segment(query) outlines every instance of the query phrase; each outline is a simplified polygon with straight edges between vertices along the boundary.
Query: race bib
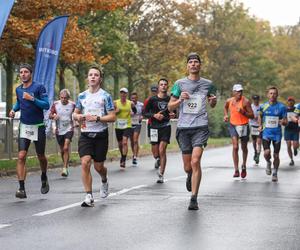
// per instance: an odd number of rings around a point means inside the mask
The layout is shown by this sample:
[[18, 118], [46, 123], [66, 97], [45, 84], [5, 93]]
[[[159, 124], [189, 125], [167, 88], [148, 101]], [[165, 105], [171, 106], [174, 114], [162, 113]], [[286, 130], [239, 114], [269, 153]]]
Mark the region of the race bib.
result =
[[265, 123], [265, 127], [268, 128], [277, 128], [279, 123], [279, 117], [271, 116], [266, 116]]
[[200, 113], [202, 103], [201, 102], [201, 96], [199, 95], [194, 95], [196, 96], [190, 95], [190, 98], [185, 100], [184, 99], [183, 106], [183, 113], [190, 114], [196, 114]]
[[128, 127], [128, 123], [127, 119], [117, 119], [116, 124], [116, 128], [119, 129], [126, 129]]
[[150, 141], [153, 142], [158, 142], [158, 130], [156, 129], [150, 129]]
[[248, 125], [237, 125], [239, 126], [235, 126], [236, 131], [239, 137], [244, 137], [248, 135]]
[[288, 112], [287, 114], [287, 118], [288, 122], [293, 122], [293, 117], [296, 118], [297, 117], [295, 113], [293, 112]]
[[132, 124], [135, 125], [139, 124], [139, 117], [137, 116], [138, 117], [134, 117], [130, 118], [132, 119]]
[[58, 128], [59, 134], [64, 134], [70, 130], [72, 126], [71, 125], [71, 120], [69, 119], [59, 119], [58, 124]]
[[38, 139], [38, 126], [36, 125], [30, 125], [22, 124], [21, 122], [20, 127], [20, 138], [23, 138], [28, 139], [32, 141], [37, 141]]
[[251, 135], [253, 135], [258, 136], [260, 133], [259, 129], [257, 128], [259, 127], [256, 127], [252, 126], [251, 129]]

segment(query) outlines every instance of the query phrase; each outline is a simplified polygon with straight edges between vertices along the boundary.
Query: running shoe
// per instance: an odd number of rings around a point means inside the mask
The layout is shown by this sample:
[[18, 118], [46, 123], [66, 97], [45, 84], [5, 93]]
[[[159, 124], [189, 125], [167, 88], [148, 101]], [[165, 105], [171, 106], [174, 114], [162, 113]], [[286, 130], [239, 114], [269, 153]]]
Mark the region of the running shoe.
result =
[[100, 190], [100, 197], [102, 198], [106, 198], [108, 195], [109, 194], [108, 190], [109, 184], [108, 186], [108, 181], [104, 183], [102, 181], [102, 184]]
[[16, 191], [15, 197], [18, 198], [23, 199], [27, 198], [27, 196], [25, 190], [20, 190], [20, 189]]
[[46, 180], [42, 180], [41, 193], [44, 194], [48, 193], [50, 188], [49, 189], [49, 184], [47, 178]]
[[245, 178], [247, 175], [246, 166], [242, 166], [241, 177], [241, 178]]
[[272, 178], [272, 182], [277, 182], [278, 180], [277, 173], [273, 173]]
[[289, 164], [289, 166], [294, 166], [294, 161], [292, 159]]
[[192, 176], [192, 172], [191, 172], [187, 174], [186, 183], [186, 188], [188, 192], [191, 192], [192, 190], [191, 180]]
[[269, 162], [271, 161], [267, 162], [266, 170], [266, 174], [269, 175], [273, 174], [272, 173], [271, 166], [271, 162]]
[[124, 169], [126, 166], [125, 162], [120, 162], [120, 168]]
[[188, 205], [188, 210], [198, 210], [199, 208], [198, 204], [197, 199], [196, 197], [192, 196], [190, 202], [189, 207]]
[[158, 178], [157, 183], [164, 183], [164, 176], [162, 174], [158, 173]]
[[240, 177], [240, 175], [239, 170], [235, 170], [233, 177], [235, 178]]
[[295, 150], [294, 148], [294, 156], [297, 156], [298, 152], [298, 151], [297, 147]]
[[160, 166], [160, 158], [156, 158], [155, 161], [155, 169], [158, 169]]
[[94, 205], [94, 200], [92, 195], [90, 194], [86, 194], [85, 198], [81, 205], [81, 207], [93, 207]]
[[137, 167], [137, 159], [135, 158], [133, 158], [132, 162], [132, 166], [135, 167]]
[[259, 160], [260, 154], [256, 154], [256, 155], [254, 159], [255, 163], [258, 165], [259, 164]]
[[65, 166], [62, 170], [61, 175], [63, 177], [68, 177], [69, 173], [69, 172], [68, 168], [65, 168]]

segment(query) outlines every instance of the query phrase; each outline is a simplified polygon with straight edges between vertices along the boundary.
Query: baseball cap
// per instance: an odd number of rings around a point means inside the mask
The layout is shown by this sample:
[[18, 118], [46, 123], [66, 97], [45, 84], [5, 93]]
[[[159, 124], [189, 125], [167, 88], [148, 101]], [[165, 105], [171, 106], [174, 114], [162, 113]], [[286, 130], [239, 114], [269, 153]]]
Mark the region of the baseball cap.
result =
[[128, 93], [128, 89], [124, 87], [120, 89], [120, 92], [123, 92]]
[[290, 96], [286, 99], [289, 101], [294, 101], [295, 103], [295, 98], [292, 96]]
[[187, 62], [188, 64], [189, 60], [193, 59], [197, 59], [201, 64], [201, 60], [200, 57], [197, 53], [193, 52], [191, 53], [187, 56]]
[[241, 84], [234, 84], [233, 87], [233, 91], [239, 91], [243, 90], [243, 88]]
[[252, 99], [256, 100], [260, 99], [260, 96], [258, 95], [252, 95]]
[[31, 65], [27, 63], [24, 63], [19, 66], [19, 71], [21, 68], [25, 68], [28, 69], [32, 74], [33, 69]]
[[156, 85], [152, 85], [150, 88], [151, 92], [157, 92], [158, 91], [158, 87]]

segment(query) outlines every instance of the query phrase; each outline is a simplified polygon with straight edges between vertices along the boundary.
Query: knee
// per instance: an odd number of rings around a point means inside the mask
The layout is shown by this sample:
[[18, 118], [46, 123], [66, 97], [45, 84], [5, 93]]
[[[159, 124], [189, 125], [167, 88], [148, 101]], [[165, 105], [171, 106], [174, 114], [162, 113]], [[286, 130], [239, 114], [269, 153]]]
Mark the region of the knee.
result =
[[279, 154], [278, 153], [274, 153], [273, 156], [275, 160], [278, 160], [279, 158]]
[[128, 142], [126, 141], [122, 141], [121, 145], [123, 146], [121, 147], [127, 147], [128, 146]]
[[64, 153], [68, 153], [69, 151], [69, 147], [68, 146], [64, 146], [62, 152]]
[[46, 161], [46, 156], [43, 154], [37, 154], [37, 156], [40, 162], [41, 161]]
[[19, 152], [18, 155], [18, 159], [21, 161], [25, 161], [26, 159], [26, 157], [27, 153], [25, 152]]
[[233, 147], [233, 151], [238, 151], [239, 150], [239, 146], [236, 144], [234, 144]]
[[200, 160], [195, 158], [192, 158], [191, 163], [191, 165], [194, 169], [194, 167], [198, 168], [200, 165]]

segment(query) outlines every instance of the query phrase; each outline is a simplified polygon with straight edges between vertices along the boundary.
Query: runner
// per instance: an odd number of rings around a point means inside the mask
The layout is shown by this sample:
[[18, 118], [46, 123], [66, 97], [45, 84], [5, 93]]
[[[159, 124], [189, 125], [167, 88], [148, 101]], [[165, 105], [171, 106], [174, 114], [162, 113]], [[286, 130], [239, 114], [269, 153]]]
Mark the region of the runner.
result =
[[201, 160], [204, 148], [207, 144], [209, 134], [208, 123], [208, 118], [206, 104], [207, 99], [210, 107], [215, 107], [217, 102], [216, 97], [216, 89], [210, 80], [200, 77], [201, 60], [198, 54], [194, 53], [190, 53], [187, 58], [187, 65], [188, 77], [176, 81], [171, 92], [171, 98], [168, 106], [169, 110], [176, 110], [179, 106], [179, 116], [177, 126], [176, 137], [180, 148], [182, 152], [182, 157], [185, 171], [187, 174], [186, 187], [188, 191], [192, 193], [189, 206], [188, 207], [189, 210], [199, 210], [197, 199], [200, 184], [202, 176], [201, 165]]
[[131, 114], [136, 113], [136, 109], [134, 105], [131, 101], [127, 99], [128, 92], [128, 88], [121, 88], [120, 91], [120, 99], [114, 101], [114, 105], [116, 114], [117, 115], [117, 119], [115, 123], [115, 131], [118, 143], [119, 150], [121, 155], [120, 162], [120, 166], [123, 170], [126, 166], [126, 161], [128, 150], [128, 140], [132, 135]]
[[45, 87], [38, 83], [32, 81], [32, 66], [29, 64], [21, 64], [19, 70], [19, 75], [22, 83], [16, 89], [16, 94], [17, 100], [9, 114], [9, 117], [14, 118], [16, 111], [21, 111], [18, 145], [17, 173], [19, 184], [19, 188], [16, 192], [15, 197], [22, 199], [27, 198], [25, 189], [26, 169], [25, 164], [28, 150], [32, 140], [34, 143], [37, 156], [39, 161], [42, 174], [41, 175], [41, 180], [42, 184], [40, 193], [45, 194], [49, 192], [49, 185], [47, 175], [47, 167], [48, 163], [45, 154], [46, 136], [45, 132], [44, 117], [43, 111], [49, 109], [49, 102]]
[[262, 136], [258, 129], [258, 115], [260, 106], [259, 101], [260, 101], [260, 97], [257, 95], [253, 95], [252, 98], [253, 102], [251, 105], [252, 110], [254, 115], [254, 118], [249, 121], [252, 140], [254, 151], [254, 156], [253, 158], [256, 164], [259, 164], [259, 159], [260, 157], [262, 140], [261, 138]]
[[56, 135], [57, 143], [59, 144], [61, 156], [63, 161], [63, 166], [61, 174], [63, 177], [67, 177], [69, 174], [69, 168], [70, 148], [74, 130], [72, 115], [74, 111], [75, 107], [75, 103], [69, 100], [70, 98], [70, 93], [68, 89], [64, 89], [60, 91], [60, 100], [54, 102], [52, 106], [50, 111], [49, 118], [54, 120], [56, 123]]
[[[160, 165], [160, 162], [158, 148], [156, 145], [151, 144], [151, 148], [152, 154], [155, 160], [155, 164], [154, 165], [155, 169], [158, 169]], [[151, 91], [151, 96], [147, 98], [144, 102], [144, 108], [145, 108], [149, 100], [152, 96], [156, 96], [157, 94], [158, 89], [156, 85], [152, 85], [150, 89]], [[148, 119], [147, 120], [147, 134], [150, 142], [150, 131], [151, 123], [152, 119], [150, 118]]]
[[158, 82], [158, 94], [150, 98], [145, 108], [144, 113], [145, 118], [151, 118], [150, 135], [150, 140], [151, 144], [155, 146], [157, 151], [159, 152], [160, 162], [160, 166], [158, 170], [158, 178], [157, 183], [164, 183], [164, 175], [167, 161], [166, 152], [167, 146], [170, 142], [171, 131], [170, 118], [174, 118], [174, 112], [169, 113], [168, 108], [168, 103], [171, 97], [167, 95], [168, 87], [168, 80], [162, 77]]
[[133, 154], [132, 165], [133, 167], [137, 166], [137, 160], [139, 149], [139, 136], [140, 136], [142, 117], [143, 119], [142, 113], [144, 108], [144, 104], [143, 103], [138, 101], [138, 96], [136, 92], [132, 92], [134, 93], [131, 93], [131, 100], [134, 104], [136, 108], [136, 114], [132, 114], [131, 118], [132, 122], [132, 126], [133, 132], [131, 138], [131, 146]]
[[267, 91], [267, 96], [269, 100], [260, 106], [259, 117], [258, 116], [259, 130], [264, 132], [262, 132], [262, 142], [264, 150], [264, 156], [267, 163], [266, 170], [267, 175], [272, 175], [271, 165], [272, 167], [271, 156], [271, 151], [270, 146], [272, 141], [274, 150], [273, 155], [273, 166], [274, 166], [273, 170], [272, 181], [277, 183], [278, 179], [278, 170], [280, 163], [279, 154], [281, 145], [282, 133], [281, 125], [287, 125], [287, 111], [285, 105], [282, 103], [277, 101], [278, 93], [278, 89], [275, 87], [270, 87]]
[[105, 199], [108, 195], [108, 186], [107, 169], [104, 165], [104, 163], [108, 149], [108, 122], [114, 122], [116, 118], [112, 99], [109, 93], [102, 89], [101, 86], [103, 79], [103, 72], [97, 67], [91, 67], [88, 72], [88, 89], [85, 91], [79, 94], [75, 110], [73, 116], [74, 120], [81, 122], [81, 133], [78, 144], [78, 151], [81, 159], [82, 171], [82, 179], [86, 195], [81, 207], [88, 207], [93, 206], [94, 200], [92, 192], [92, 177], [90, 169], [92, 160], [94, 161], [94, 168], [101, 177], [102, 183], [100, 190], [100, 197]]
[[[239, 156], [238, 152], [239, 148], [239, 138], [241, 142], [241, 146], [243, 154], [243, 159], [241, 169], [241, 178], [245, 178], [247, 174], [246, 167], [248, 152], [247, 143], [248, 145], [250, 130], [248, 125], [249, 121], [249, 118], [253, 120], [254, 116], [250, 102], [248, 99], [243, 96], [243, 88], [241, 84], [235, 84], [233, 87], [233, 97], [229, 98], [226, 102], [224, 108], [224, 121], [227, 122], [229, 121], [229, 130], [232, 141], [233, 150], [232, 153], [235, 171], [233, 177], [240, 177], [239, 166]], [[228, 113], [230, 113], [230, 121], [229, 118]]]
[[290, 166], [294, 166], [294, 164], [292, 148], [293, 147], [294, 152], [294, 156], [297, 156], [298, 152], [299, 144], [299, 130], [298, 123], [300, 112], [300, 111], [296, 109], [295, 104], [295, 98], [290, 96], [287, 100], [287, 118], [288, 122], [284, 130], [284, 138], [287, 144], [287, 146], [288, 154], [291, 160], [289, 164]]

